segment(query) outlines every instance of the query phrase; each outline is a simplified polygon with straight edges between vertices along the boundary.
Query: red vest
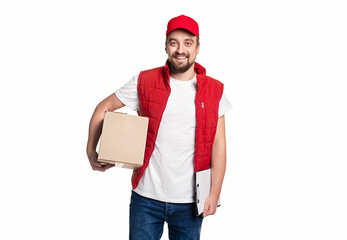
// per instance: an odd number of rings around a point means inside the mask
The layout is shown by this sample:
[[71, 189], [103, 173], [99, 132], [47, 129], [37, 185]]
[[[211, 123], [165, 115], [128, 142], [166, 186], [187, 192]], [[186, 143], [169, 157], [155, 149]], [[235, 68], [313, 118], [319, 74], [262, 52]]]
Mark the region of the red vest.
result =
[[[195, 69], [197, 84], [197, 89], [195, 101], [196, 109], [196, 122], [197, 120], [196, 130], [194, 164], [194, 172], [204, 170], [210, 168], [212, 147], [214, 140], [217, 126], [218, 118], [219, 102], [223, 92], [223, 84], [219, 81], [207, 76], [205, 68], [195, 62]], [[164, 111], [171, 91], [170, 86], [170, 72], [167, 62], [164, 67], [157, 68], [140, 72], [138, 79], [138, 83], [137, 87], [139, 100], [139, 106], [138, 115], [149, 117], [149, 121], [143, 166], [134, 170], [132, 177], [132, 186], [134, 190], [137, 186], [142, 176], [149, 163], [150, 158], [155, 146], [155, 143], [162, 116]]]

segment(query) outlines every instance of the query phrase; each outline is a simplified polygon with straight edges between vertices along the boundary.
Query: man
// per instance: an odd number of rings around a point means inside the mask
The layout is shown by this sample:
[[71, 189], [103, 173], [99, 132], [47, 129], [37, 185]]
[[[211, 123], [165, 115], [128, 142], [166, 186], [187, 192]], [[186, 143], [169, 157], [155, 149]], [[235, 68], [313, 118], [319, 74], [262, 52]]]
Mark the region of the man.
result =
[[[100, 136], [102, 123], [105, 111], [113, 111], [126, 105], [137, 112], [141, 116], [149, 116], [149, 123], [144, 160], [144, 164], [141, 168], [134, 170], [131, 181], [133, 189], [131, 197], [130, 210], [130, 239], [161, 239], [164, 221], [168, 224], [170, 239], [199, 239], [203, 218], [216, 212], [218, 198], [220, 194], [226, 166], [225, 120], [224, 115], [232, 107], [223, 92], [223, 84], [218, 81], [207, 76], [204, 68], [194, 61], [200, 49], [198, 24], [192, 18], [182, 15], [170, 20], [167, 27], [165, 47], [168, 59], [164, 67], [143, 71], [139, 75], [135, 75], [129, 82], [98, 104], [92, 117], [90, 124], [87, 151], [88, 157], [93, 170], [104, 171], [113, 165], [101, 165], [97, 160], [96, 146]], [[211, 167], [212, 185], [210, 194], [206, 200], [203, 215], [197, 216], [195, 210], [194, 173]]]

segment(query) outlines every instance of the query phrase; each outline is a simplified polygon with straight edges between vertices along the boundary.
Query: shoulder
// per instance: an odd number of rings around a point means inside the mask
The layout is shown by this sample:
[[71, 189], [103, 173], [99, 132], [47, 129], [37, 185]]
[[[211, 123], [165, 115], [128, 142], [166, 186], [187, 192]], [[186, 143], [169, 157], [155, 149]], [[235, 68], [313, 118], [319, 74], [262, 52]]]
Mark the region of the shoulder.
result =
[[157, 68], [147, 69], [149, 70], [144, 70], [139, 73], [138, 80], [138, 84], [141, 85], [144, 83], [149, 84], [149, 82], [153, 82], [151, 81], [163, 75], [163, 68], [165, 67], [155, 67]]
[[212, 87], [223, 90], [224, 84], [218, 80], [206, 75], [204, 76], [203, 77], [205, 84], [206, 85], [209, 87]]
[[220, 100], [222, 96], [224, 88], [224, 84], [218, 80], [213, 78], [206, 75], [205, 75], [200, 76], [200, 77], [202, 81], [202, 94], [206, 97], [204, 98], [213, 99], [218, 99]]
[[146, 70], [141, 71], [140, 74], [141, 76], [145, 75], [154, 74], [158, 73], [156, 74], [161, 74], [163, 71], [163, 67], [157, 67], [155, 68], [154, 68]]

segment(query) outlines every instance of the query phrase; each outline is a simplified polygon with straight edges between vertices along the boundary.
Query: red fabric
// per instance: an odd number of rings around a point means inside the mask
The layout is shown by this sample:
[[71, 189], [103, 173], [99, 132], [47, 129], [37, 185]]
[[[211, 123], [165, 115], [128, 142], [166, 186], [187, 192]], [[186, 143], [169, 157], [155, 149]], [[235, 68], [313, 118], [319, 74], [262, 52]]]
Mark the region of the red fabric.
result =
[[[219, 103], [223, 92], [223, 84], [217, 80], [207, 76], [205, 68], [195, 62], [195, 70], [197, 78], [197, 89], [195, 101], [196, 109], [196, 121], [197, 119], [194, 162], [194, 172], [210, 168], [212, 147], [217, 127]], [[148, 166], [151, 155], [154, 149], [158, 131], [163, 113], [165, 109], [171, 91], [170, 86], [170, 73], [167, 63], [166, 66], [144, 71], [139, 74], [138, 81], [138, 86], [139, 106], [138, 115], [149, 117], [149, 121], [143, 166], [133, 171], [132, 179], [132, 188], [136, 188], [144, 172]]]
[[198, 23], [193, 19], [189, 17], [184, 15], [180, 15], [180, 16], [173, 18], [168, 22], [166, 34], [167, 35], [172, 31], [179, 28], [185, 29], [189, 31], [193, 34], [197, 36], [199, 36], [199, 30]]

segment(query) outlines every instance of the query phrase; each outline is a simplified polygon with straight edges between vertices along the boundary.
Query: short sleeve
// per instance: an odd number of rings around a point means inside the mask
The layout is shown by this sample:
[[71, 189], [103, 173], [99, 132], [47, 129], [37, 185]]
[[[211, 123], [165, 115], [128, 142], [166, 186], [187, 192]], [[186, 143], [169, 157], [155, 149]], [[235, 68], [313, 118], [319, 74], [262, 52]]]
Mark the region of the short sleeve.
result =
[[232, 108], [232, 106], [227, 97], [224, 93], [224, 90], [223, 92], [222, 97], [221, 97], [219, 105], [219, 114], [218, 112], [219, 117], [223, 116], [226, 113]]
[[132, 110], [137, 111], [139, 107], [139, 102], [137, 88], [138, 75], [134, 75], [131, 79], [130, 81], [129, 81], [123, 86], [119, 89], [115, 91], [115, 94], [117, 97], [121, 102]]

